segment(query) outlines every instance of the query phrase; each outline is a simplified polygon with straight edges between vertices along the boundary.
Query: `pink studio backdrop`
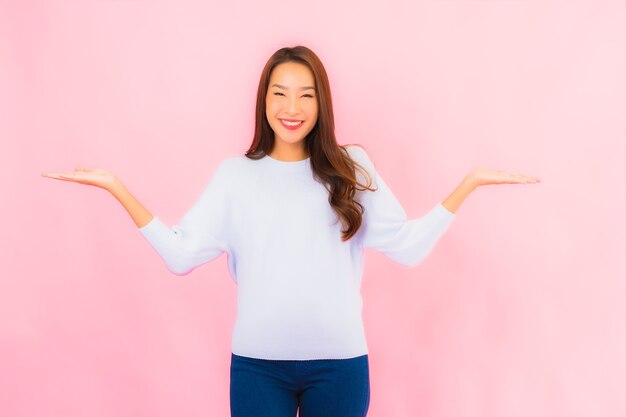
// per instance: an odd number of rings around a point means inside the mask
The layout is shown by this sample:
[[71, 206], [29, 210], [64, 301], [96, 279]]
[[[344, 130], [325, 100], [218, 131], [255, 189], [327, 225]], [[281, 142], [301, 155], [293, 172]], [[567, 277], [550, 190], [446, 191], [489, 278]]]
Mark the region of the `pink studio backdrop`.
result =
[[620, 1], [392, 1], [367, 5], [361, 1], [300, 3], [110, 0], [29, 2], [16, 0], [0, 2], [0, 152], [3, 234], [0, 244], [0, 416], [229, 416], [230, 337], [236, 311], [236, 288], [227, 271], [226, 255], [181, 278], [170, 273], [119, 203], [102, 189], [40, 177], [43, 171], [70, 170], [79, 164], [112, 169], [145, 206], [172, 226], [195, 201], [222, 158], [245, 152], [251, 140], [256, 89], [262, 66], [277, 48], [302, 44], [311, 47], [324, 62], [331, 81], [339, 143], [363, 143], [411, 219], [422, 215], [451, 192], [468, 172], [479, 166], [540, 176], [541, 184], [479, 187], [462, 205], [453, 224], [428, 258], [416, 268], [401, 267], [377, 252], [368, 251], [362, 289], [371, 374], [370, 416], [560, 417], [625, 416], [626, 410], [624, 217], [625, 109], [625, 4]]

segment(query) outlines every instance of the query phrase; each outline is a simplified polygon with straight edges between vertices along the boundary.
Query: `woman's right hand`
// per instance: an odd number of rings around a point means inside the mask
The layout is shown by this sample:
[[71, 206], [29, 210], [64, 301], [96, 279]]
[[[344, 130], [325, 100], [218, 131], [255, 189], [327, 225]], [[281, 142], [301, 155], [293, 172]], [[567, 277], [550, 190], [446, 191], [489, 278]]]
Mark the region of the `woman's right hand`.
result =
[[99, 168], [92, 168], [77, 166], [73, 172], [45, 172], [40, 174], [43, 176], [66, 181], [70, 181], [99, 187], [111, 191], [117, 180], [116, 176], [111, 172], [107, 170]]

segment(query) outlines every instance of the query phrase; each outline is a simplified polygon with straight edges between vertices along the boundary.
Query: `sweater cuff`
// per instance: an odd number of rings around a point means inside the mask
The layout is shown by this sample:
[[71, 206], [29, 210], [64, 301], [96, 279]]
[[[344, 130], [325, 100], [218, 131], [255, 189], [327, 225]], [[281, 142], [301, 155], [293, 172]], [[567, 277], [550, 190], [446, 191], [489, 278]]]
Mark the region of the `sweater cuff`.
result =
[[438, 203], [435, 207], [436, 211], [440, 212], [440, 216], [445, 217], [443, 218], [448, 218], [452, 219], [456, 217], [456, 214], [452, 212], [445, 208], [442, 203]]
[[139, 232], [151, 243], [156, 241], [160, 237], [167, 235], [169, 232], [169, 227], [162, 222], [157, 216], [153, 216], [153, 218], [147, 224], [140, 228], [138, 228]]

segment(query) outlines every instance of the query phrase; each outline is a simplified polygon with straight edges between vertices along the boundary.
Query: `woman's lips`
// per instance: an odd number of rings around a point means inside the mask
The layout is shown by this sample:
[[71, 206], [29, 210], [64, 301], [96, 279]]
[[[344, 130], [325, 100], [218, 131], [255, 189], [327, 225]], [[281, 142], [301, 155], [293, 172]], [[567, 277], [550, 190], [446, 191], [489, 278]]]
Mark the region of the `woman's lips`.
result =
[[[286, 129], [291, 130], [296, 130], [303, 125], [304, 121], [293, 120], [285, 119], [281, 119], [281, 123]], [[293, 123], [298, 122], [300, 123], [295, 124]], [[285, 123], [287, 122], [291, 123], [289, 124]]]

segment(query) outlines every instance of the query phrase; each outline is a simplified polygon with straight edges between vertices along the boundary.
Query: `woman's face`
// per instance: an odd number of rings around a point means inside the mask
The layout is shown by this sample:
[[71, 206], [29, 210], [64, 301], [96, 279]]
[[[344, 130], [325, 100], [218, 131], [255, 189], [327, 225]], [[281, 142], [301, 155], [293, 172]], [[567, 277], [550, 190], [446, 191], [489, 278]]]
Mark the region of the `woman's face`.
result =
[[[294, 62], [285, 62], [274, 67], [270, 76], [269, 86], [266, 98], [266, 117], [275, 134], [275, 141], [282, 141], [286, 145], [293, 145], [303, 140], [315, 125], [318, 115], [318, 102], [313, 75], [309, 68], [303, 64]], [[284, 122], [294, 121], [302, 122], [294, 126], [287, 126]]]

